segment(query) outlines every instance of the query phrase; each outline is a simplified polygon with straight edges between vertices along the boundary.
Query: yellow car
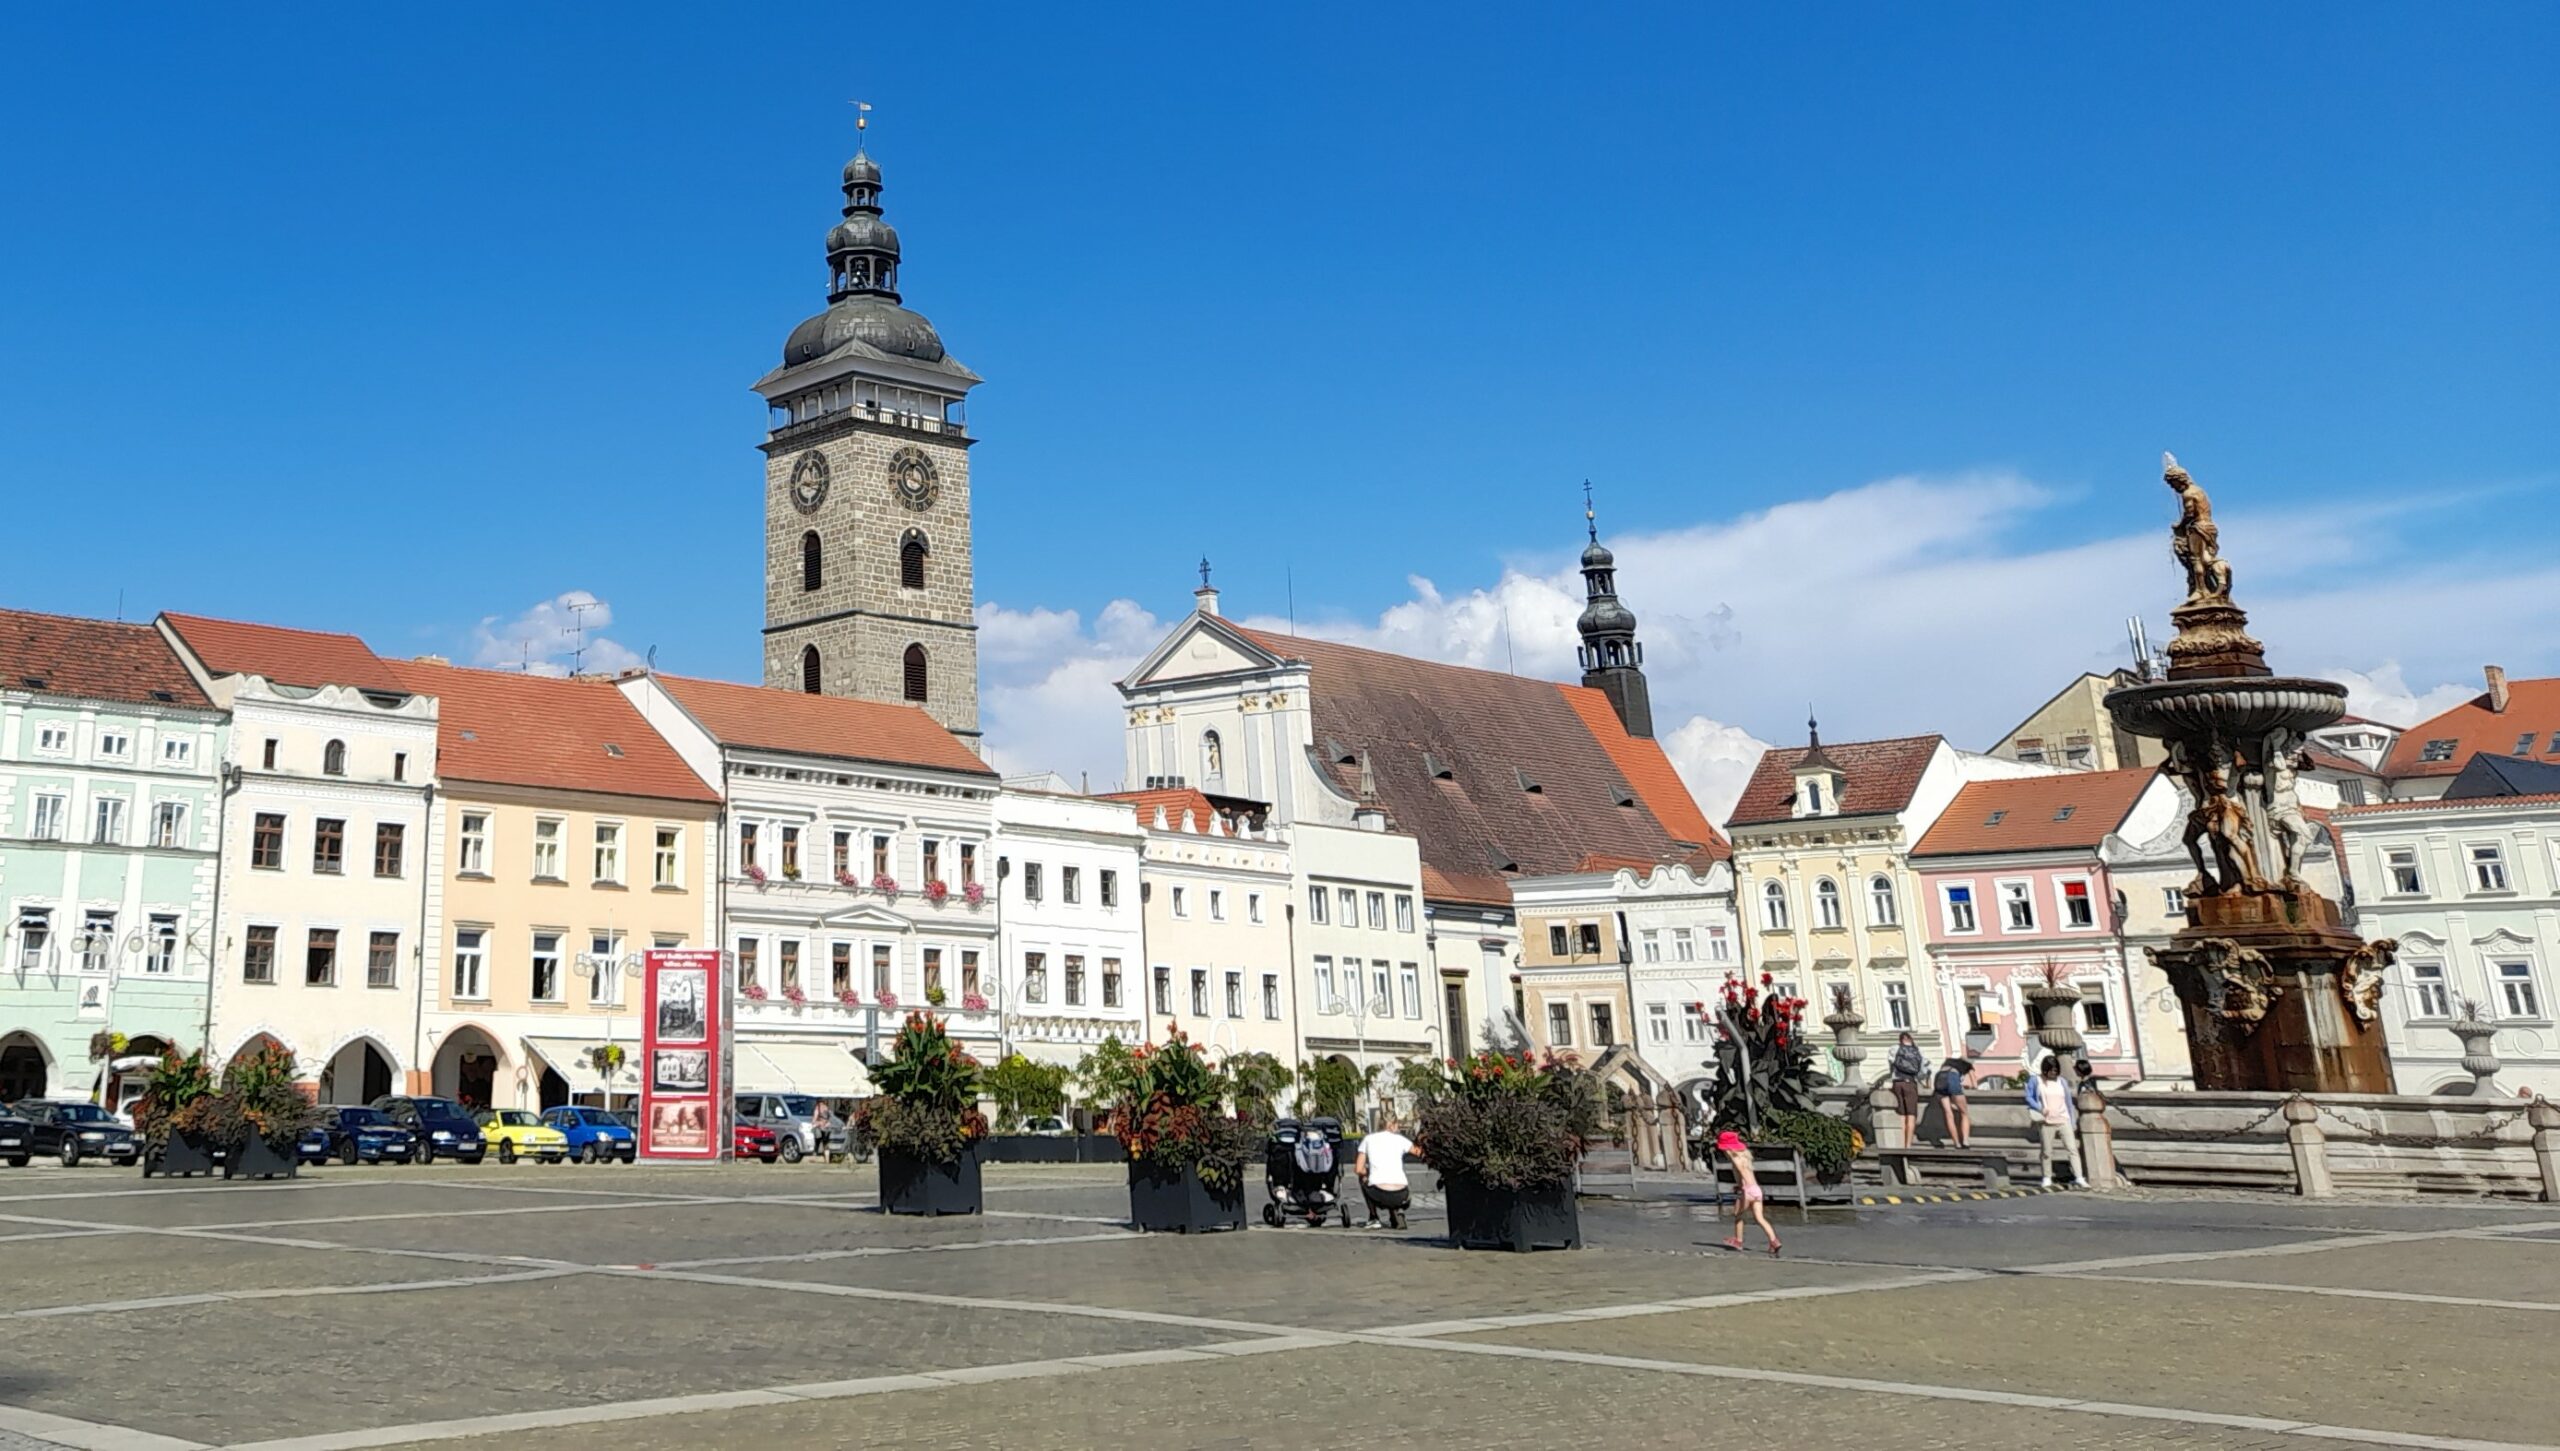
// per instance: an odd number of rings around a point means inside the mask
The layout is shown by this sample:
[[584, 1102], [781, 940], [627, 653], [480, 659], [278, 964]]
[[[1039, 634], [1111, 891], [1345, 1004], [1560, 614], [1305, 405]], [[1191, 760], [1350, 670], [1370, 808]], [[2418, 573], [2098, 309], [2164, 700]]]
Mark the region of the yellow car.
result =
[[521, 1157], [532, 1157], [545, 1164], [557, 1164], [566, 1160], [568, 1139], [561, 1131], [543, 1123], [535, 1112], [521, 1109], [485, 1111], [475, 1117], [487, 1144], [502, 1164], [511, 1164]]

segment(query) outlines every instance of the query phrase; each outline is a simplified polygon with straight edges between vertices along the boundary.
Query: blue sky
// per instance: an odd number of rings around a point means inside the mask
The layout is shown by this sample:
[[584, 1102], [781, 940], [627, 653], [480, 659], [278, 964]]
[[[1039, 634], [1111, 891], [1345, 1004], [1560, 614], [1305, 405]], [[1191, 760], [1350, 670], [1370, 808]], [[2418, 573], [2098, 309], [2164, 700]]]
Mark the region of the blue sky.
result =
[[[821, 248], [858, 96], [872, 100], [908, 299], [988, 381], [973, 401], [980, 599], [989, 612], [991, 695], [1014, 688], [1013, 763], [1083, 764], [1102, 747], [1046, 741], [1029, 708], [1073, 656], [1084, 702], [1130, 631], [1179, 615], [1199, 555], [1215, 558], [1230, 611], [1297, 618], [1471, 659], [1448, 602], [1555, 575], [1575, 543], [1580, 479], [1595, 479], [1612, 536], [1667, 542], [1623, 581], [1640, 615], [1698, 623], [1674, 705], [1763, 738], [1793, 737], [1804, 701], [1827, 697], [1844, 733], [1997, 730], [2146, 609], [2159, 629], [2177, 581], [2166, 559], [2076, 615], [1957, 584], [1925, 616], [1971, 644], [2044, 630], [2055, 651], [1957, 694], [1885, 696], [1852, 680], [1862, 610], [1799, 642], [1785, 573], [1749, 595], [1684, 563], [1678, 540], [1740, 540], [1773, 507], [1833, 521], [1791, 547], [1853, 561], [1857, 529], [1943, 543], [1892, 568], [2075, 557], [2166, 525], [2156, 454], [2174, 447], [2217, 497], [2240, 574], [2304, 604], [2300, 669], [2403, 670], [2413, 699], [2496, 657], [2519, 672], [2556, 670], [2543, 561], [2560, 533], [2560, 268], [2560, 9], [2156, 6], [2133, 18], [2017, 7], [1412, 9], [915, 7], [818, 15], [648, 7], [235, 11], [15, 7], [0, 15], [0, 305], [0, 465], [14, 525], [6, 604], [87, 614], [175, 607], [360, 631], [386, 653], [481, 650], [476, 632], [574, 588], [610, 601], [610, 638], [685, 670], [751, 676], [761, 615], [757, 377], [823, 295]], [[2352, 587], [2458, 589], [2333, 639], [2309, 605]], [[2324, 509], [2333, 560], [2285, 541]], [[1511, 625], [1546, 674], [1566, 641]], [[1717, 653], [1733, 638], [1792, 642], [1771, 658]]]

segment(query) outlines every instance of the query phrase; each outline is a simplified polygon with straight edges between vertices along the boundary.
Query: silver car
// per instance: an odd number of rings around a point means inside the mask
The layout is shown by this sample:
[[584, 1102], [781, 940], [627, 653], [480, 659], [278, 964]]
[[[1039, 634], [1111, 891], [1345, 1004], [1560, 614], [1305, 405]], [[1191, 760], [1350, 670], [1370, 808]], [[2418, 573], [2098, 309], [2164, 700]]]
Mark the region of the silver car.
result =
[[792, 1164], [821, 1151], [813, 1120], [818, 1101], [813, 1095], [782, 1093], [742, 1093], [734, 1095], [736, 1122], [768, 1128], [777, 1135], [782, 1161]]

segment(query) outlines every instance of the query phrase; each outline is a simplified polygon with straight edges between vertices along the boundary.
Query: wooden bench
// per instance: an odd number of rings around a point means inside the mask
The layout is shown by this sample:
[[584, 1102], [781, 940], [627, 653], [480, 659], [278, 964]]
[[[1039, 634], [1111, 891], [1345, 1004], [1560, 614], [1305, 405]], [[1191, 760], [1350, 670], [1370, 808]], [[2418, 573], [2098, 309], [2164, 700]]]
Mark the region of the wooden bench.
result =
[[2019, 1156], [1999, 1149], [1914, 1147], [1869, 1149], [1868, 1153], [1880, 1163], [1887, 1185], [1905, 1187], [1933, 1184], [1961, 1184], [1993, 1189], [2008, 1189], [2018, 1177], [2035, 1176], [2033, 1150], [2026, 1150], [2023, 1164]]

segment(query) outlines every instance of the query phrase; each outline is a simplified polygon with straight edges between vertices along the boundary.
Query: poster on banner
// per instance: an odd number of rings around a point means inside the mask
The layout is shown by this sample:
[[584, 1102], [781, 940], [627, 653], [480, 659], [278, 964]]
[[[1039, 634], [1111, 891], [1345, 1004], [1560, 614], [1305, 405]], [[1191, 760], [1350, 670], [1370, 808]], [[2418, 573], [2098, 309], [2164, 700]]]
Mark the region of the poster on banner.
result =
[[720, 952], [702, 949], [656, 949], [645, 954], [640, 1134], [643, 1157], [698, 1159], [719, 1159], [726, 1032]]

